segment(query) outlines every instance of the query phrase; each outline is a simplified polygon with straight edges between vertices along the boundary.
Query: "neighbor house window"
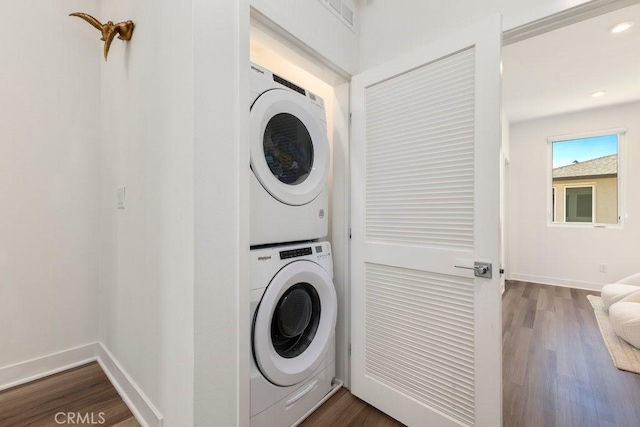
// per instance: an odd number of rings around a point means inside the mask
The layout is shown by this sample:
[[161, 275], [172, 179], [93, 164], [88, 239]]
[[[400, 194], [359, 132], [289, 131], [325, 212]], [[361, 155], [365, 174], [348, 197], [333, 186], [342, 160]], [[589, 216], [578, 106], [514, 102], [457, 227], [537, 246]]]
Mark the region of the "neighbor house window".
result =
[[587, 187], [565, 187], [565, 222], [584, 222], [591, 223], [596, 222], [594, 215], [595, 211], [594, 207], [595, 203], [595, 193], [594, 195], [595, 186], [589, 186]]
[[550, 138], [552, 167], [550, 195], [551, 203], [549, 216], [552, 223], [607, 224], [620, 224], [620, 138], [622, 131], [609, 133], [594, 134], [578, 137]]

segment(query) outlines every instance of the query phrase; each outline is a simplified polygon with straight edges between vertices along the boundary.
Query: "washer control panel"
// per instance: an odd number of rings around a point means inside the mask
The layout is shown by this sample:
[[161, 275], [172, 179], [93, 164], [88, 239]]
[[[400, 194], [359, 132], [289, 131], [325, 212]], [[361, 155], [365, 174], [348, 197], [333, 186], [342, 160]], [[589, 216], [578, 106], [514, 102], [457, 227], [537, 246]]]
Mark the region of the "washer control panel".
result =
[[303, 256], [312, 255], [313, 252], [311, 247], [306, 247], [302, 248], [298, 248], [290, 250], [282, 251], [280, 251], [280, 258], [281, 260], [299, 257]]
[[320, 260], [330, 258], [331, 256], [330, 246], [328, 245], [316, 245], [314, 249], [314, 251], [316, 255], [316, 259]]
[[291, 249], [279, 251], [279, 256], [281, 260], [303, 257], [307, 257], [312, 256], [311, 259], [323, 260], [331, 257], [330, 247], [327, 243], [321, 242], [316, 243], [312, 243], [308, 246], [298, 247]]
[[252, 290], [265, 288], [266, 286], [278, 271], [288, 264], [300, 261], [308, 261], [316, 263], [328, 272], [330, 277], [333, 278], [333, 265], [331, 249], [331, 244], [326, 241], [317, 241], [258, 248], [254, 248], [250, 250], [250, 285]]

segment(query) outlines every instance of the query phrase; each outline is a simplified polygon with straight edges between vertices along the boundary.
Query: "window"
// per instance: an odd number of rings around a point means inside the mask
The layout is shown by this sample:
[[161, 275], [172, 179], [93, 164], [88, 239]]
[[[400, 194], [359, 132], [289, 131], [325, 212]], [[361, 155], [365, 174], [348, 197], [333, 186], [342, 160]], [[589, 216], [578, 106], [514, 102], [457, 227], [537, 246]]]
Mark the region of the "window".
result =
[[594, 204], [595, 200], [594, 193], [594, 186], [590, 186], [588, 187], [565, 187], [565, 222], [586, 222], [591, 223], [595, 222], [594, 213]]
[[620, 208], [621, 204], [620, 183], [620, 139], [624, 131], [595, 133], [561, 137], [549, 138], [551, 151], [551, 181], [549, 198], [551, 202], [548, 217], [553, 224], [583, 224], [611, 225], [620, 224]]

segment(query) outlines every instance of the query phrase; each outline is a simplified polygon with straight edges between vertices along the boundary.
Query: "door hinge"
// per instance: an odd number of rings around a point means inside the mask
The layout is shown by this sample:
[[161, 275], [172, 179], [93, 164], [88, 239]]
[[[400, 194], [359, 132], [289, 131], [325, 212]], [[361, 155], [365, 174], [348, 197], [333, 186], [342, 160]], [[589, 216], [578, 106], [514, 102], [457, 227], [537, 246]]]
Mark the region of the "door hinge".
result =
[[349, 239], [353, 238], [352, 237], [351, 227], [350, 229], [349, 227]]
[[351, 126], [352, 120], [352, 113], [349, 113], [349, 123]]
[[350, 343], [348, 346], [348, 356], [351, 357], [352, 349], [352, 347]]

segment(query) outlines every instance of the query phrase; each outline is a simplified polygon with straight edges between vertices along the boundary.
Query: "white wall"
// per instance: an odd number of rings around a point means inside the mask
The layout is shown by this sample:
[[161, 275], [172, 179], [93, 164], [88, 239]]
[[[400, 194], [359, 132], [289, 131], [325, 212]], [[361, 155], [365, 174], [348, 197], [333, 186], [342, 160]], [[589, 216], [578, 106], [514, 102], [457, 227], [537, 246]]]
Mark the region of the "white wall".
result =
[[[640, 158], [640, 102], [607, 108], [562, 115], [515, 124], [510, 128], [511, 152], [509, 195], [509, 263], [507, 270], [511, 279], [579, 287], [599, 290], [602, 284], [610, 283], [640, 270], [638, 258], [638, 243], [640, 239], [640, 194], [637, 190], [640, 185], [640, 170], [635, 166]], [[626, 213], [628, 217], [623, 229], [579, 228], [548, 227], [547, 220], [548, 175], [550, 171], [548, 163], [547, 137], [581, 132], [611, 129], [627, 126], [626, 153], [621, 154], [621, 161], [625, 163]], [[599, 273], [599, 263], [608, 263], [609, 273]]]
[[358, 36], [357, 29], [359, 25], [357, 21], [360, 6], [356, 3], [352, 3], [356, 18], [356, 32], [349, 28], [337, 17], [317, 0], [250, 0], [251, 7], [288, 32], [319, 55], [345, 72], [352, 75], [358, 71]]
[[207, 0], [193, 0], [194, 38], [194, 93], [195, 190], [195, 383], [194, 422], [196, 426], [249, 426], [250, 339], [248, 262], [249, 258], [249, 175], [246, 168], [249, 164], [248, 128], [249, 116], [249, 0], [219, 2]]
[[87, 24], [67, 14], [77, 11], [97, 12], [98, 1], [71, 0], [60, 2], [25, 1], [0, 2], [0, 14], [3, 18], [0, 34], [0, 198], [0, 323], [0, 368], [95, 341], [98, 330], [97, 305], [98, 273], [98, 220], [99, 68], [100, 49], [85, 34]]
[[[95, 1], [37, 2], [27, 1], [0, 4], [0, 15], [8, 18], [2, 27], [0, 81], [0, 193], [3, 203], [0, 213], [0, 277], [1, 367], [100, 340], [164, 417], [164, 426], [211, 425], [248, 425], [249, 338], [248, 247], [248, 176], [241, 164], [249, 164], [245, 126], [247, 119], [249, 1], [230, 2], [117, 1], [99, 4]], [[102, 20], [134, 20], [136, 26], [132, 42], [113, 41], [108, 64], [103, 61], [99, 34], [86, 23], [66, 14], [76, 11], [88, 12]], [[126, 210], [116, 210], [116, 187], [127, 187]]]
[[417, 47], [422, 46], [442, 36], [498, 13], [503, 15], [503, 29], [510, 29], [587, 2], [588, 0], [437, 0], [430, 1], [416, 0], [395, 1], [373, 0], [363, 0], [361, 6], [359, 61], [359, 70], [365, 70]]
[[[194, 180], [193, 107], [193, 38], [191, 2], [136, 0], [103, 2], [99, 17], [117, 22], [131, 18], [136, 25], [132, 40], [126, 43], [115, 39], [107, 62], [100, 61], [102, 134], [100, 157], [102, 171], [100, 208], [101, 264], [100, 294], [93, 297], [100, 302], [100, 339], [164, 417], [164, 426], [184, 426], [193, 424], [194, 340]], [[116, 188], [126, 186], [126, 209], [116, 210]], [[100, 55], [101, 47], [94, 30], [87, 26], [87, 31], [96, 38], [93, 48], [95, 54]]]

